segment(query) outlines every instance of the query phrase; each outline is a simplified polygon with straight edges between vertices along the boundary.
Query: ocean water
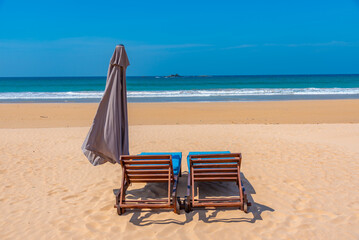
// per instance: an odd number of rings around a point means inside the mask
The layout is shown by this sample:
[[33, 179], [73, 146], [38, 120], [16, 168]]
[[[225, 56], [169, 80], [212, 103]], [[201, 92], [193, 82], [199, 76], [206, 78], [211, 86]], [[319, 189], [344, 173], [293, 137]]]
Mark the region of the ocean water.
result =
[[[189, 76], [173, 78], [156, 76], [152, 77], [127, 77], [128, 102], [134, 102], [212, 101], [255, 101], [278, 100], [315, 99], [344, 99], [359, 98], [359, 74], [355, 75], [294, 75], [242, 76]], [[1, 77], [0, 82], [0, 102], [99, 102], [105, 89], [106, 77], [29, 77], [13, 78]]]

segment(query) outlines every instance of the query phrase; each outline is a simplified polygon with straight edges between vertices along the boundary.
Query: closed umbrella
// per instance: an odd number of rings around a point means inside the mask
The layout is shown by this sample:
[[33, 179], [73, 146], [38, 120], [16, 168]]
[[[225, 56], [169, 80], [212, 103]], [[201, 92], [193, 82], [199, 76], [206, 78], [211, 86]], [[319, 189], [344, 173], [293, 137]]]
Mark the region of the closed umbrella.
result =
[[108, 162], [114, 163], [119, 162], [120, 155], [125, 155], [129, 154], [128, 129], [127, 103], [126, 84], [126, 69], [129, 64], [129, 62], [124, 45], [117, 45], [110, 61], [107, 77], [106, 87], [92, 125], [86, 138], [82, 146], [82, 151], [91, 163], [96, 166]]

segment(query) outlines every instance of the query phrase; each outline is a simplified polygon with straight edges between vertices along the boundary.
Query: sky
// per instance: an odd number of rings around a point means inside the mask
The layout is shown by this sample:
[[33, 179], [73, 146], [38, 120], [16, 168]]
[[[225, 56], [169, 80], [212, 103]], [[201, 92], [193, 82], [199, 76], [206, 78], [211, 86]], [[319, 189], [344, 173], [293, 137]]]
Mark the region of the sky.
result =
[[103, 76], [107, 74], [108, 65], [116, 44], [124, 44], [131, 64], [126, 72], [130, 76], [160, 76], [178, 73], [182, 75], [255, 75], [278, 74], [348, 74], [359, 73], [359, 0], [317, 1], [310, 0], [292, 1], [285, 0], [259, 1], [193, 1], [136, 1], [46, 0], [0, 0], [0, 77], [73, 76]]

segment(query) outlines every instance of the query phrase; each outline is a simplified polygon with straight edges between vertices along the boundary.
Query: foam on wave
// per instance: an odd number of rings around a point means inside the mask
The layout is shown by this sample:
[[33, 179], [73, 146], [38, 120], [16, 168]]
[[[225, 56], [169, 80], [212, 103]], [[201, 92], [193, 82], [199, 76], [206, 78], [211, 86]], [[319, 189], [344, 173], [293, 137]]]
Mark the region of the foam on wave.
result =
[[[129, 98], [154, 98], [159, 97], [163, 98], [180, 97], [206, 97], [245, 96], [264, 96], [287, 95], [348, 95], [359, 94], [359, 88], [274, 88], [276, 89], [265, 88], [257, 89], [249, 88], [247, 89], [225, 89], [203, 90], [188, 90], [166, 91], [130, 91], [127, 93]], [[15, 100], [58, 99], [98, 99], [102, 97], [103, 92], [99, 91], [81, 91], [77, 92], [6, 92], [0, 93], [0, 100]]]

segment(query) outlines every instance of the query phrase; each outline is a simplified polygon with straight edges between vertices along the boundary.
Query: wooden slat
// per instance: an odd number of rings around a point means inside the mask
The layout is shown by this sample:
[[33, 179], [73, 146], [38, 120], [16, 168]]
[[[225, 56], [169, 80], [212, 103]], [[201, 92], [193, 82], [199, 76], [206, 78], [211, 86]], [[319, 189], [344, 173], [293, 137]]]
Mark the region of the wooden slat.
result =
[[198, 172], [208, 173], [213, 172], [211, 173], [218, 172], [232, 172], [236, 173], [237, 172], [237, 168], [208, 168], [210, 169], [202, 168], [196, 168], [198, 169], [194, 169], [194, 173], [200, 173]]
[[238, 202], [222, 202], [212, 203], [214, 202], [199, 203], [195, 202], [194, 207], [238, 207], [242, 206], [242, 203]]
[[197, 173], [195, 172], [194, 174], [195, 178], [198, 177], [237, 177], [237, 173], [236, 172], [232, 173]]
[[149, 169], [169, 169], [169, 165], [140, 165], [142, 166], [134, 165], [125, 165], [126, 169], [142, 169], [140, 170]]
[[167, 178], [170, 176], [167, 174], [128, 174], [128, 176], [131, 180], [133, 179], [137, 179], [154, 178]]
[[237, 164], [197, 164], [193, 165], [193, 168], [226, 168], [237, 167]]
[[142, 159], [171, 159], [171, 155], [123, 155], [119, 158], [122, 160], [137, 159], [143, 160]]
[[129, 204], [123, 203], [121, 206], [121, 208], [172, 208], [174, 207], [168, 204], [151, 204], [149, 203], [145, 204], [147, 203], [139, 204]]
[[150, 169], [146, 170], [138, 169], [140, 170], [132, 169], [126, 169], [126, 173], [131, 174], [155, 174], [168, 173], [168, 170], [166, 169], [160, 169], [156, 170]]
[[194, 180], [197, 181], [237, 181], [237, 177], [194, 177]]
[[191, 165], [191, 169], [190, 174], [191, 172], [190, 176], [191, 180], [191, 194], [192, 192], [191, 196], [192, 204], [193, 206], [195, 194], [194, 193], [194, 186], [195, 188], [194, 183], [194, 176], [193, 178], [194, 174], [194, 169], [192, 163]]
[[[237, 176], [238, 180], [237, 184], [239, 187], [240, 197], [240, 198], [242, 202], [244, 198], [243, 197], [243, 189], [244, 188], [240, 187], [241, 185], [240, 170], [240, 165], [237, 166], [238, 171]], [[241, 208], [242, 212], [244, 210], [244, 206], [242, 203]]]
[[168, 182], [168, 178], [158, 179], [152, 178], [154, 179], [148, 178], [144, 179], [131, 179], [131, 182], [139, 182], [137, 183], [141, 182], [143, 183], [150, 182]]
[[195, 199], [195, 201], [200, 202], [209, 202], [214, 201], [212, 202], [219, 201], [239, 201], [240, 203], [240, 198], [238, 197], [234, 198], [216, 198], [200, 199]]
[[125, 200], [125, 203], [129, 203], [129, 202], [133, 203], [140, 202], [145, 202], [149, 203], [147, 202], [162, 203], [167, 203], [167, 199], [165, 200], [161, 200], [153, 199], [151, 200]]
[[170, 164], [170, 160], [123, 160], [123, 163], [126, 165], [131, 164], [129, 165], [136, 164]]
[[239, 161], [240, 160], [239, 158], [225, 159], [219, 159], [216, 158], [212, 159], [192, 159], [192, 162], [195, 163], [231, 163], [229, 162], [235, 163]]
[[[171, 203], [171, 179], [172, 178], [168, 177], [168, 205], [172, 204]], [[170, 177], [172, 170], [172, 168], [170, 168], [168, 174]]]

